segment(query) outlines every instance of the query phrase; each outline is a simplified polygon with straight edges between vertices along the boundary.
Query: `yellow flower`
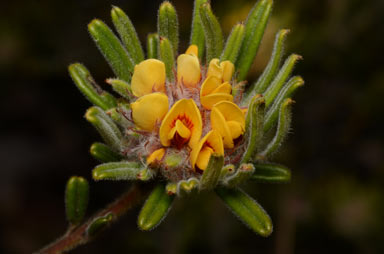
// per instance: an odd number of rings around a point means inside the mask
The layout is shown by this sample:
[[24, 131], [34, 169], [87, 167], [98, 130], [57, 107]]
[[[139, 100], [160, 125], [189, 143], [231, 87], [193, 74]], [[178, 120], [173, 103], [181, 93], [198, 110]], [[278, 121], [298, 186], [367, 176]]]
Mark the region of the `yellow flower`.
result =
[[234, 140], [241, 136], [245, 130], [245, 117], [243, 112], [236, 104], [227, 101], [223, 101], [213, 105], [210, 118], [211, 122], [211, 126], [213, 130], [217, 130], [223, 138], [224, 148], [234, 148]]
[[197, 86], [201, 79], [201, 73], [199, 61], [197, 54], [198, 54], [198, 49], [196, 45], [191, 45], [187, 50], [185, 54], [182, 54], [178, 56], [177, 61], [177, 79], [178, 83], [183, 85], [186, 87], [193, 88]]
[[168, 111], [169, 106], [168, 102], [168, 98], [165, 94], [156, 92], [158, 93], [153, 93], [145, 95], [137, 99], [135, 102], [131, 103], [132, 118], [136, 126], [143, 130], [148, 131], [152, 131], [158, 121], [158, 124], [164, 117]]
[[172, 144], [176, 146], [177, 148], [181, 148], [184, 144], [188, 142], [189, 146], [192, 147], [198, 142], [201, 136], [202, 132], [202, 120], [200, 112], [195, 103], [192, 99], [181, 99], [175, 103], [165, 116], [161, 124], [159, 132], [160, 140], [161, 144], [166, 147]]
[[218, 58], [217, 60], [216, 58], [211, 60], [208, 68], [206, 80], [202, 84], [200, 92], [200, 101], [203, 107], [209, 110], [212, 109], [213, 105], [221, 101], [233, 101], [233, 97], [231, 94], [232, 90], [232, 86], [229, 82], [232, 77], [234, 69], [234, 65], [229, 61], [224, 61], [220, 63]]
[[226, 61], [220, 62], [219, 59], [215, 58], [210, 61], [207, 73], [207, 77], [212, 76], [214, 76], [218, 78], [223, 82], [229, 82], [232, 78], [232, 77], [234, 70], [234, 65], [230, 61]]
[[193, 170], [196, 167], [201, 170], [205, 170], [208, 164], [210, 158], [212, 154], [222, 155], [223, 157], [224, 153], [223, 142], [221, 136], [216, 130], [212, 130], [206, 134], [203, 139], [199, 140], [201, 141], [193, 147], [190, 157], [191, 163]]
[[165, 92], [165, 82], [166, 78], [165, 65], [163, 62], [156, 59], [148, 59], [144, 61], [135, 66], [131, 82], [131, 87], [133, 94], [138, 97], [155, 92]]

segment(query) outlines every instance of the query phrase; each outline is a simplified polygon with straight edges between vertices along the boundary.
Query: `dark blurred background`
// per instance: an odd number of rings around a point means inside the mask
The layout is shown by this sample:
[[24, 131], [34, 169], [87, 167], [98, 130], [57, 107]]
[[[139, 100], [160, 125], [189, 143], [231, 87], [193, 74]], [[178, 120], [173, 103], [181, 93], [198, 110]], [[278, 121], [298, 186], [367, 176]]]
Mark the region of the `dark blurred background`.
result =
[[[269, 212], [274, 222], [274, 233], [266, 239], [257, 236], [239, 222], [213, 194], [202, 194], [196, 197], [178, 200], [166, 220], [153, 232], [140, 232], [135, 224], [139, 207], [133, 210], [94, 242], [77, 249], [73, 253], [282, 253], [384, 253], [384, 183], [384, 133], [384, 67], [383, 63], [384, 27], [384, 0], [275, 0], [275, 7], [249, 80], [254, 81], [268, 61], [274, 36], [279, 28], [291, 28], [286, 51], [301, 54], [304, 58], [294, 72], [303, 76], [307, 84], [295, 96], [293, 131], [275, 160], [290, 167], [293, 174], [292, 183], [283, 185], [249, 184], [245, 187]], [[78, 60], [86, 65], [100, 84], [113, 74], [88, 35], [87, 22], [96, 17], [112, 25], [109, 15], [112, 4], [122, 8], [130, 16], [143, 42], [147, 33], [156, 31], [157, 8], [162, 1], [109, 1], [105, 0], [29, 1], [15, 0], [1, 2], [0, 13], [0, 129], [0, 253], [31, 253], [61, 235], [66, 229], [63, 198], [66, 180], [72, 175], [82, 175], [90, 180], [91, 192], [89, 214], [108, 203], [130, 185], [126, 182], [92, 182], [90, 175], [91, 169], [98, 163], [88, 155], [89, 144], [100, 139], [95, 131], [82, 117], [89, 105], [69, 79], [66, 66]], [[213, 7], [227, 35], [235, 23], [244, 19], [256, 0], [212, 0]], [[177, 0], [173, 1], [178, 11], [181, 34], [181, 50], [185, 49], [188, 43], [193, 1]]]

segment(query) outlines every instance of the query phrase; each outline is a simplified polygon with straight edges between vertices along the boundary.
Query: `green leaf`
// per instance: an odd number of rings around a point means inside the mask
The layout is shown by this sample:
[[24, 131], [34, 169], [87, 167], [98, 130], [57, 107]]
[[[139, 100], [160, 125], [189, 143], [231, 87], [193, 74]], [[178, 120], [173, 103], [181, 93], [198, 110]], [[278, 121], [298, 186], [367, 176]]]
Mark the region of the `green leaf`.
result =
[[130, 84], [129, 84], [123, 80], [117, 79], [113, 79], [111, 78], [106, 80], [106, 83], [110, 84], [115, 92], [129, 101], [131, 100], [133, 96]]
[[165, 184], [158, 184], [149, 196], [142, 209], [139, 215], [138, 220], [138, 225], [140, 229], [146, 231], [151, 230], [161, 223], [161, 222], [166, 216], [171, 206], [174, 199], [174, 195], [168, 195], [165, 188]]
[[264, 129], [263, 128], [264, 120], [265, 102], [264, 98], [260, 95], [255, 95], [251, 102], [249, 108], [248, 106], [248, 111], [246, 119], [246, 132], [245, 136], [247, 141], [247, 147], [245, 152], [242, 158], [241, 163], [246, 163], [252, 160], [257, 151], [257, 149], [263, 137], [263, 133]]
[[96, 83], [85, 66], [79, 63], [74, 63], [69, 66], [68, 70], [71, 77], [74, 82], [78, 88], [82, 93], [89, 101], [95, 105], [100, 107], [105, 110], [109, 109], [116, 106], [116, 99], [112, 95], [107, 92], [103, 91]]
[[158, 33], [160, 37], [164, 37], [168, 38], [172, 45], [174, 55], [175, 54], [177, 54], [178, 50], [179, 37], [178, 24], [178, 20], [176, 11], [174, 7], [170, 2], [166, 1], [164, 1], [160, 6], [158, 16]]
[[117, 77], [128, 82], [130, 81], [131, 76], [134, 66], [134, 61], [130, 57], [127, 51], [123, 46], [118, 38], [114, 34], [108, 26], [100, 20], [95, 19], [88, 25], [88, 29], [94, 41], [105, 58], [111, 67], [113, 71]]
[[94, 237], [100, 233], [102, 231], [109, 225], [111, 224], [115, 217], [112, 213], [107, 214], [107, 215], [96, 218], [91, 222], [86, 231], [89, 237]]
[[290, 31], [286, 29], [281, 29], [276, 35], [273, 49], [272, 54], [268, 63], [268, 64], [261, 75], [256, 82], [251, 85], [248, 89], [248, 94], [243, 100], [244, 104], [248, 104], [249, 100], [251, 99], [253, 95], [263, 93], [270, 83], [275, 76], [277, 72], [280, 65], [281, 59], [284, 53], [284, 43], [288, 33]]
[[112, 20], [117, 31], [129, 55], [133, 60], [135, 64], [137, 64], [144, 60], [144, 53], [140, 41], [138, 37], [135, 29], [129, 17], [125, 14], [123, 10], [118, 7], [113, 6], [111, 13]]
[[241, 23], [234, 26], [228, 38], [223, 52], [221, 56], [221, 61], [222, 61], [228, 60], [235, 64], [244, 38], [245, 32], [245, 26]]
[[222, 169], [224, 165], [224, 158], [223, 156], [215, 155], [214, 154], [210, 157], [207, 168], [204, 171], [200, 181], [200, 188], [203, 189], [211, 189], [215, 188], [219, 180], [220, 174]]
[[286, 98], [292, 97], [292, 96], [298, 88], [304, 85], [304, 81], [300, 76], [296, 76], [291, 78], [281, 90], [271, 106], [269, 108], [266, 114], [264, 126], [264, 132], [267, 132], [270, 128], [274, 126], [277, 120], [280, 107], [283, 102]]
[[134, 180], [138, 179], [139, 174], [143, 167], [140, 163], [136, 162], [120, 161], [122, 162], [112, 162], [101, 164], [94, 168], [92, 174], [94, 180]]
[[292, 72], [294, 67], [298, 60], [302, 59], [301, 55], [293, 54], [291, 55], [290, 55], [281, 68], [279, 72], [274, 79], [265, 92], [264, 95], [266, 102], [266, 107], [268, 107], [274, 100], [284, 84], [285, 84]]
[[262, 236], [267, 237], [272, 233], [273, 229], [272, 222], [270, 218], [263, 208], [254, 200], [240, 189], [218, 188], [217, 187], [216, 192], [234, 214], [238, 218], [247, 226], [256, 233]]
[[239, 72], [238, 76], [238, 80], [241, 81], [245, 79], [252, 64], [255, 58], [268, 21], [272, 9], [273, 1], [271, 0], [259, 0], [255, 5], [248, 15], [247, 20], [245, 26], [245, 35], [240, 52], [239, 56], [236, 63], [236, 68]]
[[256, 163], [254, 164], [255, 168], [255, 171], [253, 175], [252, 174], [251, 179], [259, 182], [272, 183], [282, 183], [289, 182], [291, 179], [291, 173], [289, 169], [281, 165], [275, 164], [260, 164]]
[[204, 52], [205, 46], [205, 37], [204, 32], [201, 21], [200, 14], [200, 6], [203, 4], [208, 2], [208, 0], [195, 0], [194, 3], [193, 17], [192, 24], [191, 32], [190, 45], [196, 45], [198, 48], [198, 53], [200, 61], [202, 60]]
[[267, 158], [277, 150], [280, 146], [288, 134], [289, 132], [291, 121], [291, 113], [292, 105], [294, 102], [292, 99], [288, 98], [284, 100], [284, 101], [281, 105], [279, 115], [278, 124], [274, 138], [272, 140], [262, 152], [258, 155], [262, 158]]
[[159, 37], [157, 33], [151, 33], [153, 34], [148, 34], [147, 41], [147, 58], [150, 59], [158, 59], [158, 51]]
[[243, 165], [242, 163], [235, 173], [231, 175], [224, 179], [223, 180], [223, 184], [231, 188], [235, 187], [247, 180], [249, 179], [254, 172], [254, 166], [251, 164], [244, 163]]
[[83, 219], [88, 205], [89, 195], [89, 188], [88, 181], [82, 177], [72, 176], [68, 181], [66, 187], [65, 197], [66, 211], [66, 215], [69, 222], [74, 225], [79, 224]]
[[223, 35], [222, 30], [218, 21], [212, 11], [209, 3], [205, 3], [200, 6], [200, 16], [202, 25], [204, 32], [206, 43], [207, 54], [206, 55], [206, 62], [208, 63], [214, 58], [219, 58], [223, 50]]
[[115, 152], [108, 146], [102, 143], [100, 143], [96, 142], [92, 144], [90, 148], [90, 153], [93, 157], [101, 162], [111, 162], [120, 161], [122, 158], [123, 157], [119, 154]]
[[174, 59], [174, 55], [171, 43], [168, 39], [164, 37], [160, 37], [160, 41], [159, 50], [160, 60], [164, 62], [166, 69], [166, 74], [168, 81], [169, 81], [173, 82], [175, 77], [174, 78], [174, 74], [173, 70], [175, 60]]
[[118, 128], [112, 120], [101, 108], [97, 107], [92, 107], [87, 110], [85, 116], [86, 120], [92, 124], [96, 129], [102, 137], [107, 144], [116, 152], [120, 152], [122, 135]]

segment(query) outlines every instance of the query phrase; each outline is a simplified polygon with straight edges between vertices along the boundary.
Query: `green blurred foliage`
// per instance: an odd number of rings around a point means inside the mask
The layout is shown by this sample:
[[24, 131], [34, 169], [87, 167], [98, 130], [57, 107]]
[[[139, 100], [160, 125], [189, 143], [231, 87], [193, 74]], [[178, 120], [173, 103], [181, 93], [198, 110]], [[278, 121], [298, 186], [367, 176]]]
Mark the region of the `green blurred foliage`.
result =
[[[353, 0], [275, 0], [274, 10], [249, 80], [255, 80], [268, 61], [275, 33], [281, 28], [291, 28], [287, 41], [287, 51], [301, 54], [304, 58], [294, 72], [303, 76], [307, 84], [295, 95], [295, 101], [292, 134], [275, 159], [292, 168], [292, 183], [283, 185], [248, 185], [244, 187], [271, 213], [275, 231], [270, 238], [264, 239], [257, 236], [234, 219], [213, 194], [203, 193], [196, 197], [179, 200], [163, 224], [152, 232], [140, 232], [136, 225], [137, 209], [109, 230], [95, 242], [80, 248], [72, 253], [352, 253], [383, 253], [383, 213], [384, 141], [383, 127], [384, 67], [382, 57], [382, 48], [384, 44], [384, 2], [380, 0], [365, 1]], [[105, 87], [104, 80], [114, 76], [87, 33], [87, 24], [96, 16], [112, 26], [109, 15], [111, 4], [121, 7], [130, 17], [138, 32], [141, 42], [145, 41], [147, 33], [156, 31], [157, 9], [162, 1], [24, 1], [17, 0], [2, 3], [0, 19], [0, 82], [2, 87], [0, 113], [2, 117], [1, 124], [0, 160], [2, 164], [0, 183], [0, 215], [2, 219], [0, 253], [31, 253], [63, 232], [66, 226], [63, 200], [65, 183], [69, 176], [75, 174], [90, 179], [91, 169], [98, 163], [88, 155], [89, 146], [99, 138], [82, 117], [89, 104], [75, 88], [67, 73], [67, 65], [78, 60], [87, 65], [97, 82]], [[212, 4], [227, 36], [233, 25], [245, 18], [254, 1], [213, 0]], [[90, 181], [90, 212], [95, 211], [111, 200], [129, 185], [125, 182], [97, 183]], [[186, 49], [189, 38], [192, 1], [178, 0], [173, 1], [178, 12], [181, 36], [180, 50]]]

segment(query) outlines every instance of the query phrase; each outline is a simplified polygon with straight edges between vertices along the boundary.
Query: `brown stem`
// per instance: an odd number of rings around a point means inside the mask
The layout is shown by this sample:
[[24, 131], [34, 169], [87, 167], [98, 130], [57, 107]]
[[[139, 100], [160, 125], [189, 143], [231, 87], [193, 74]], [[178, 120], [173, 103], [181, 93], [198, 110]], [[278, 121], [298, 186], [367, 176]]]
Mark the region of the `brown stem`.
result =
[[146, 195], [151, 188], [147, 188], [151, 186], [140, 184], [134, 184], [131, 188], [114, 202], [110, 204], [104, 209], [98, 212], [85, 222], [82, 224], [75, 227], [70, 227], [68, 231], [60, 238], [37, 252], [35, 253], [44, 254], [59, 254], [71, 250], [80, 245], [86, 244], [94, 238], [87, 234], [87, 229], [96, 218], [102, 217], [112, 213], [114, 222], [120, 217], [126, 213], [127, 211], [146, 197]]

